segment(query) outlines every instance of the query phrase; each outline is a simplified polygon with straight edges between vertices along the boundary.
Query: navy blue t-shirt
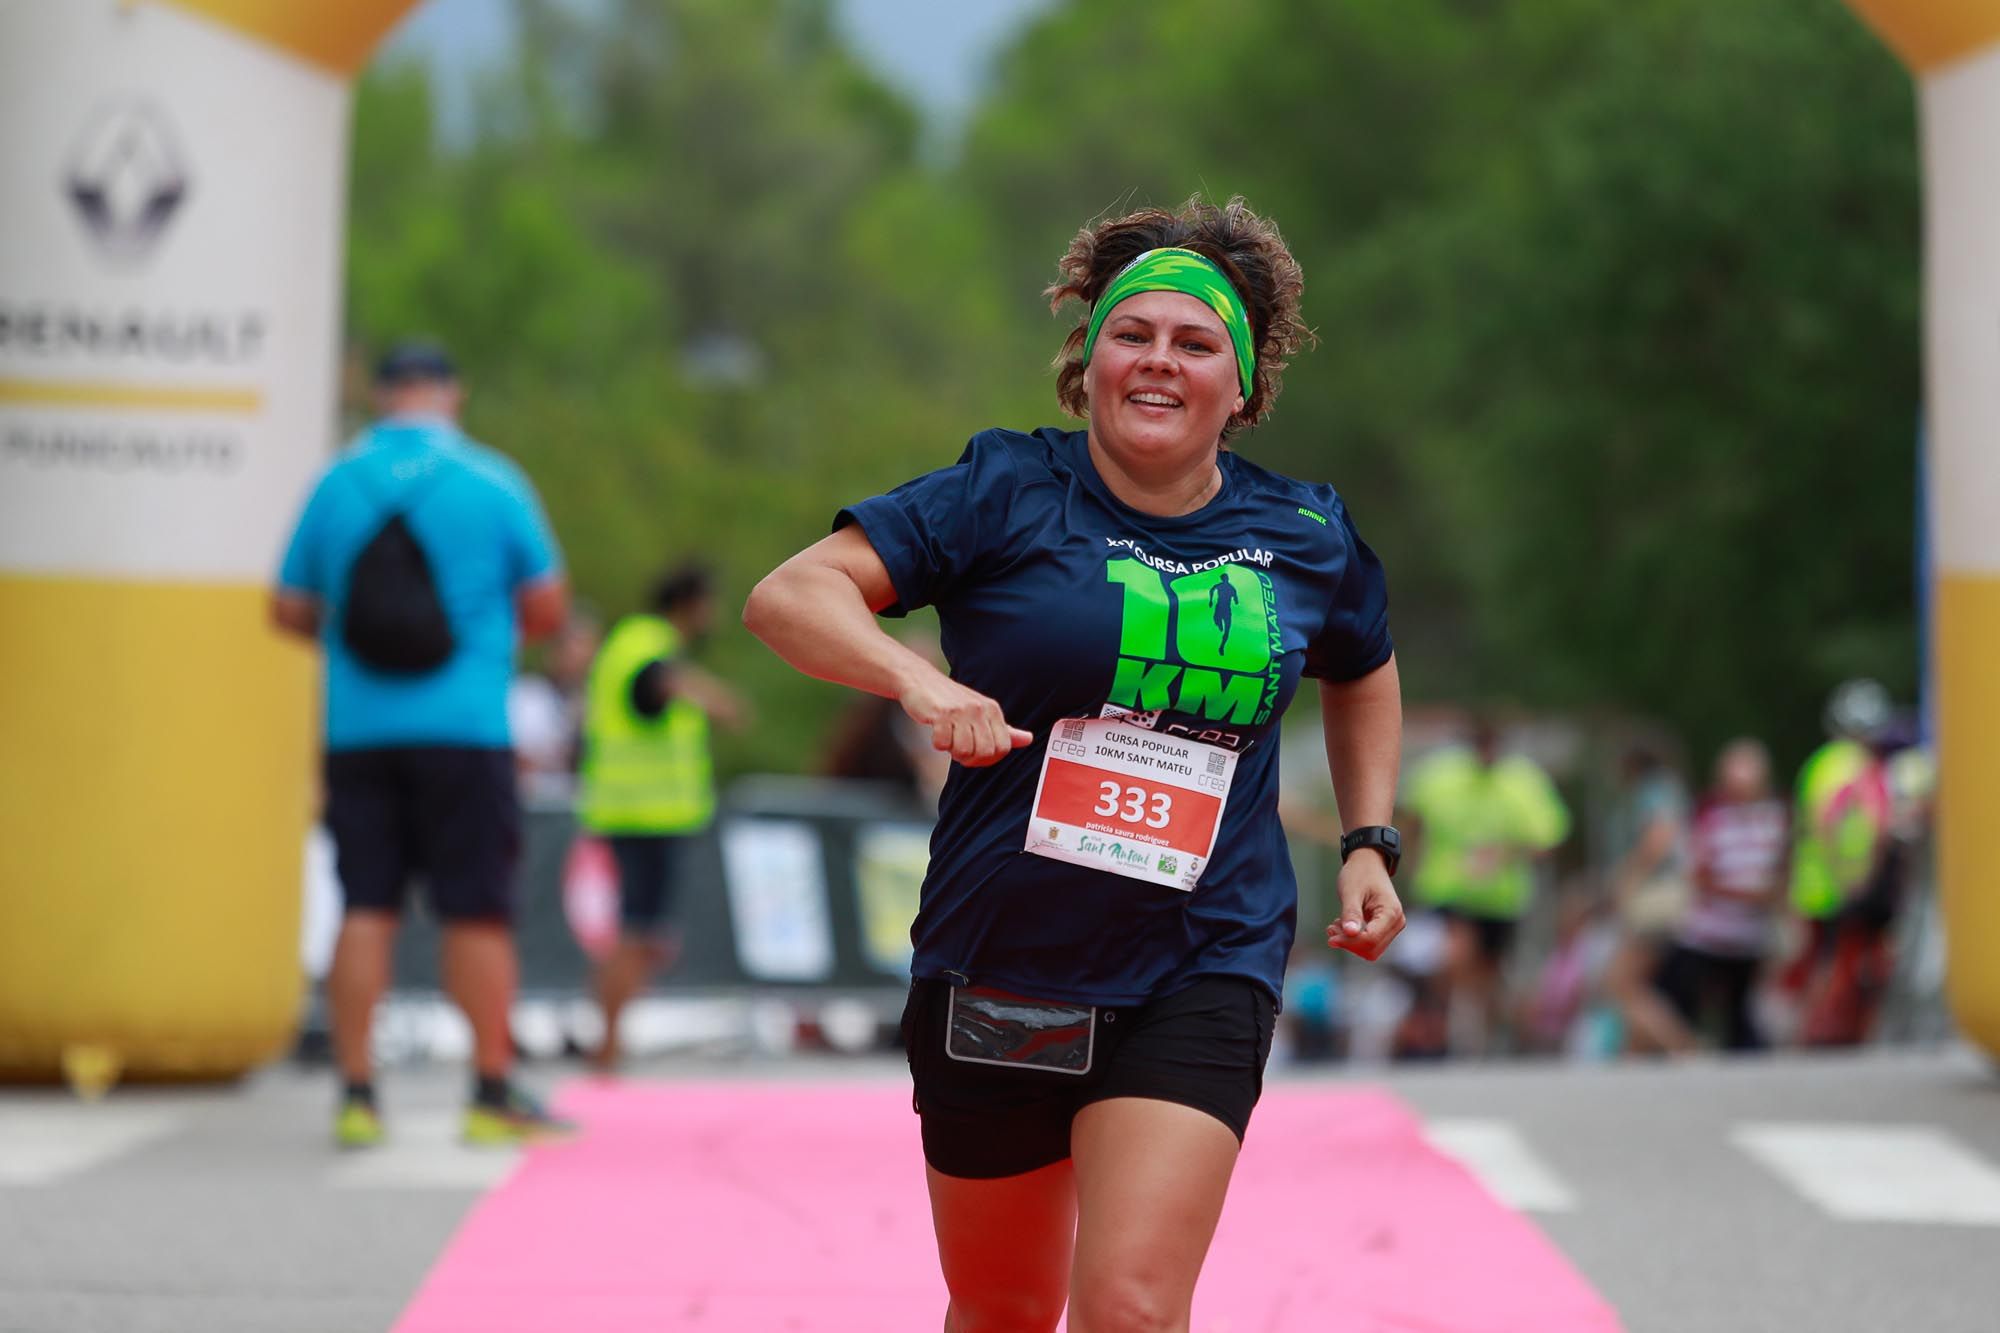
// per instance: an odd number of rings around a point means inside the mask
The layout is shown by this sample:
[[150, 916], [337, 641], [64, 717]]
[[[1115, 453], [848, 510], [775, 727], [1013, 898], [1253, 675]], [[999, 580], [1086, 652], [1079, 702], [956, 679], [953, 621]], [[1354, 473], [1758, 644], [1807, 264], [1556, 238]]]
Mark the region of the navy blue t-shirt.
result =
[[[995, 428], [973, 438], [959, 462], [839, 512], [834, 528], [857, 522], [888, 570], [899, 601], [887, 615], [935, 604], [952, 678], [997, 700], [1010, 724], [1033, 732], [1036, 741], [987, 768], [951, 767], [913, 933], [915, 976], [963, 980], [1045, 998], [1122, 1006], [1173, 993], [1202, 975], [1246, 976], [1278, 995], [1296, 923], [1296, 884], [1278, 816], [1278, 723], [1302, 675], [1345, 682], [1379, 668], [1391, 655], [1385, 576], [1332, 486], [1291, 480], [1223, 451], [1221, 491], [1197, 512], [1171, 518], [1144, 514], [1118, 501], [1094, 470], [1084, 433], [1045, 428], [1030, 435]], [[1050, 859], [1023, 851], [1046, 740], [1058, 719], [1099, 716], [1106, 704], [1154, 713], [1154, 728], [1228, 747], [1240, 754], [1213, 855], [1192, 893]]]

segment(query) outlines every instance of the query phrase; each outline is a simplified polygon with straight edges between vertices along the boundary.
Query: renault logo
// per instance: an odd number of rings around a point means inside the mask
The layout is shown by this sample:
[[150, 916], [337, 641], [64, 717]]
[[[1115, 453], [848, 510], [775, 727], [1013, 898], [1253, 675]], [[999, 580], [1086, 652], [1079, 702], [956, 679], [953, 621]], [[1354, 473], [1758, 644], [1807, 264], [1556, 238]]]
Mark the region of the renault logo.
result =
[[137, 99], [123, 99], [100, 105], [71, 152], [67, 169], [67, 191], [89, 235], [105, 258], [119, 265], [138, 265], [149, 257], [186, 196], [190, 183], [169, 123], [156, 105]]

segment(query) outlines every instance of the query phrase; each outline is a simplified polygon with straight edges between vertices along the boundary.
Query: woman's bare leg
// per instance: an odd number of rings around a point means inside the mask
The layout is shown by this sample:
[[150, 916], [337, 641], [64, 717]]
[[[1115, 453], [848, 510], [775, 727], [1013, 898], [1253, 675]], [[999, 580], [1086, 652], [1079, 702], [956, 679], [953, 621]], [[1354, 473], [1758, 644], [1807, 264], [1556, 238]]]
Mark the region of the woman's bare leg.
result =
[[1118, 1097], [1088, 1105], [1076, 1115], [1072, 1128], [1078, 1219], [1068, 1333], [1187, 1333], [1195, 1284], [1220, 1215], [1240, 1144], [1228, 1126], [1204, 1112], [1170, 1102]]
[[1071, 1162], [1065, 1160], [1035, 1171], [997, 1179], [967, 1179], [948, 1176], [926, 1167], [941, 1266], [950, 1296], [944, 1333], [1054, 1333], [1061, 1319], [1069, 1287], [1071, 1252], [1076, 1216], [1076, 1187]]

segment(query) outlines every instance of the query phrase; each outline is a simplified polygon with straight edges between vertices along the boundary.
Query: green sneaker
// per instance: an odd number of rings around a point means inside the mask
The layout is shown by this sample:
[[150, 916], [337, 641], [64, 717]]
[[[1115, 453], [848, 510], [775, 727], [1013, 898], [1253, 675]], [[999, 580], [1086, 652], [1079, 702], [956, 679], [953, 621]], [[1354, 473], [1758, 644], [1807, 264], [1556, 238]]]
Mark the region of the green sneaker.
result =
[[551, 1115], [533, 1098], [518, 1089], [510, 1089], [504, 1106], [496, 1107], [473, 1103], [467, 1107], [462, 1126], [462, 1141], [469, 1146], [498, 1147], [557, 1141], [572, 1137], [578, 1130], [574, 1122]]
[[374, 1148], [384, 1141], [385, 1133], [380, 1116], [373, 1106], [358, 1100], [350, 1100], [343, 1103], [336, 1120], [334, 1135], [336, 1146], [344, 1150]]

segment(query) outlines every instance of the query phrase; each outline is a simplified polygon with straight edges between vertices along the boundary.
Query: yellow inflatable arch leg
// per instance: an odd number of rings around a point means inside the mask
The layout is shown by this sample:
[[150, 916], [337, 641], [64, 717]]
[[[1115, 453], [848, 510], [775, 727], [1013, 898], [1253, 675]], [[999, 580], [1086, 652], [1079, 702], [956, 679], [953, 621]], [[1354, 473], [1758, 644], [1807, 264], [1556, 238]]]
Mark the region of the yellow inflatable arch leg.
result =
[[2000, 139], [2000, 0], [1848, 0], [1911, 68], [1918, 81], [1925, 172], [1927, 413], [1936, 577], [1934, 654], [1939, 732], [1941, 884], [1948, 943], [1948, 989], [1955, 1017], [1967, 1035], [2000, 1057], [2000, 668], [2000, 418], [2000, 220], [2000, 178], [1994, 154]]
[[288, 523], [333, 440], [349, 76], [411, 0], [70, 0], [0, 6], [0, 82], [12, 92], [0, 129], [0, 192], [10, 212], [0, 236], [0, 1077], [71, 1077], [92, 1088], [125, 1074], [222, 1076], [243, 1071], [286, 1045], [303, 995], [297, 924], [313, 743], [314, 659], [266, 630], [264, 597]]

